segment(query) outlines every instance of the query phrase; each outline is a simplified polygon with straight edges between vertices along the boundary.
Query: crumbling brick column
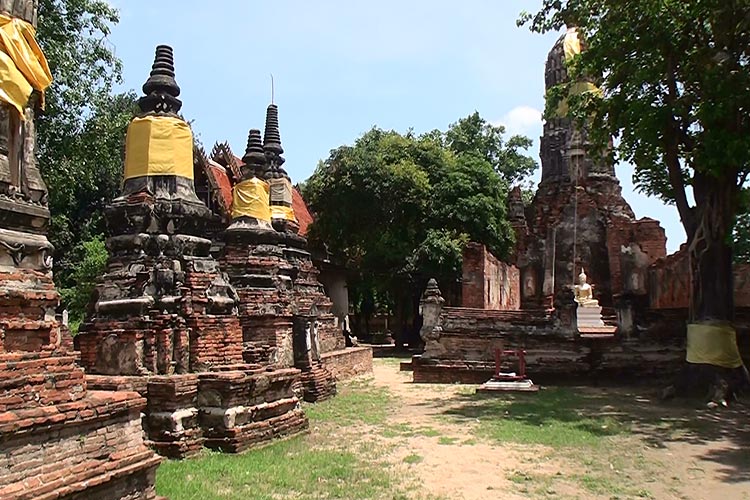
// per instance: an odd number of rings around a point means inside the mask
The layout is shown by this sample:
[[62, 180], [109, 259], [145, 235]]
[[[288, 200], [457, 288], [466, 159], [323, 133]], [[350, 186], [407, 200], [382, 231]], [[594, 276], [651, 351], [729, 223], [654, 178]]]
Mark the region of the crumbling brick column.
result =
[[[35, 103], [45, 88], [36, 88], [27, 103], [22, 103], [25, 125], [20, 128], [21, 118], [17, 109], [0, 103], [0, 120], [7, 122], [0, 126], [0, 445], [0, 498], [20, 500], [42, 498], [68, 499], [77, 498], [96, 498], [146, 500], [155, 498], [154, 476], [161, 459], [144, 445], [140, 414], [146, 403], [136, 392], [89, 391], [82, 369], [76, 365], [70, 334], [54, 315], [60, 299], [51, 278], [51, 246], [46, 235], [50, 216], [46, 201], [47, 189], [36, 166], [34, 120]], [[0, 13], [15, 18], [13, 22], [24, 29], [36, 23], [36, 2], [29, 0], [0, 3]]]

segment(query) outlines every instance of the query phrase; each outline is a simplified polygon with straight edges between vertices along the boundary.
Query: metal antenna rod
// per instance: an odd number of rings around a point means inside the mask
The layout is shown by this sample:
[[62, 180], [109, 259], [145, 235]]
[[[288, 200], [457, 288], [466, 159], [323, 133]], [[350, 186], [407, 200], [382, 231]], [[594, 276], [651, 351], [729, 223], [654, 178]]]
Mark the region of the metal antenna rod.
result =
[[270, 74], [271, 80], [271, 104], [274, 104], [274, 78], [272, 73]]

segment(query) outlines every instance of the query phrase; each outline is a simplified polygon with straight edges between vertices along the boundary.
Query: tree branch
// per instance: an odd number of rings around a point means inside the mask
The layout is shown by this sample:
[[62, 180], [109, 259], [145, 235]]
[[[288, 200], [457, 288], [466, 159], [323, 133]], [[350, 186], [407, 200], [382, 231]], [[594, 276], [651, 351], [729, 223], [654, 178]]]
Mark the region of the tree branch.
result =
[[665, 161], [668, 171], [670, 183], [673, 189], [676, 205], [683, 225], [689, 238], [695, 233], [695, 219], [693, 211], [688, 202], [685, 187], [685, 182], [679, 160], [679, 139], [681, 131], [674, 114], [677, 101], [677, 88], [674, 61], [670, 54], [666, 58], [668, 68], [667, 81], [668, 92], [667, 97], [667, 102], [672, 109], [668, 114], [667, 125], [664, 136], [665, 148]]

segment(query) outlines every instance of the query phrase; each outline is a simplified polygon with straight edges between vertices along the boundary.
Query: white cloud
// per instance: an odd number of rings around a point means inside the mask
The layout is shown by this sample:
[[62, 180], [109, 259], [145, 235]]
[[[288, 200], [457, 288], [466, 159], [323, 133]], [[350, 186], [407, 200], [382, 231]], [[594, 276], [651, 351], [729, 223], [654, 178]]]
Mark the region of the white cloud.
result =
[[507, 135], [513, 135], [517, 134], [528, 135], [533, 132], [537, 132], [541, 129], [542, 121], [542, 111], [529, 106], [523, 105], [512, 109], [501, 117], [496, 123], [505, 126]]

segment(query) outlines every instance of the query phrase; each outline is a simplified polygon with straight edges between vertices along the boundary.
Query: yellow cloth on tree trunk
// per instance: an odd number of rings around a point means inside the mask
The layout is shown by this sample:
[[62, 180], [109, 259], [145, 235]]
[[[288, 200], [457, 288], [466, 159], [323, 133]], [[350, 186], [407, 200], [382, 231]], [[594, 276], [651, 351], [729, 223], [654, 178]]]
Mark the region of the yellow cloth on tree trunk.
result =
[[242, 216], [246, 216], [270, 222], [271, 218], [271, 213], [269, 205], [269, 185], [264, 181], [254, 177], [243, 181], [235, 185], [233, 189], [233, 201], [231, 214], [234, 219]]
[[126, 137], [126, 149], [124, 179], [145, 176], [174, 175], [193, 179], [193, 139], [191, 130], [188, 124], [179, 118], [167, 116], [146, 116], [133, 119], [129, 125]]
[[270, 205], [271, 213], [272, 218], [281, 219], [297, 222], [295, 214], [292, 208], [288, 206], [282, 205]]
[[33, 89], [43, 92], [52, 83], [52, 76], [45, 57], [35, 38], [35, 30], [32, 25], [21, 19], [0, 14], [0, 100], [7, 103], [17, 110], [21, 118], [24, 119], [23, 109], [27, 104]]
[[736, 334], [735, 329], [728, 325], [689, 324], [687, 332], [687, 362], [699, 364], [709, 364], [726, 368], [737, 368], [743, 365], [736, 341]]

